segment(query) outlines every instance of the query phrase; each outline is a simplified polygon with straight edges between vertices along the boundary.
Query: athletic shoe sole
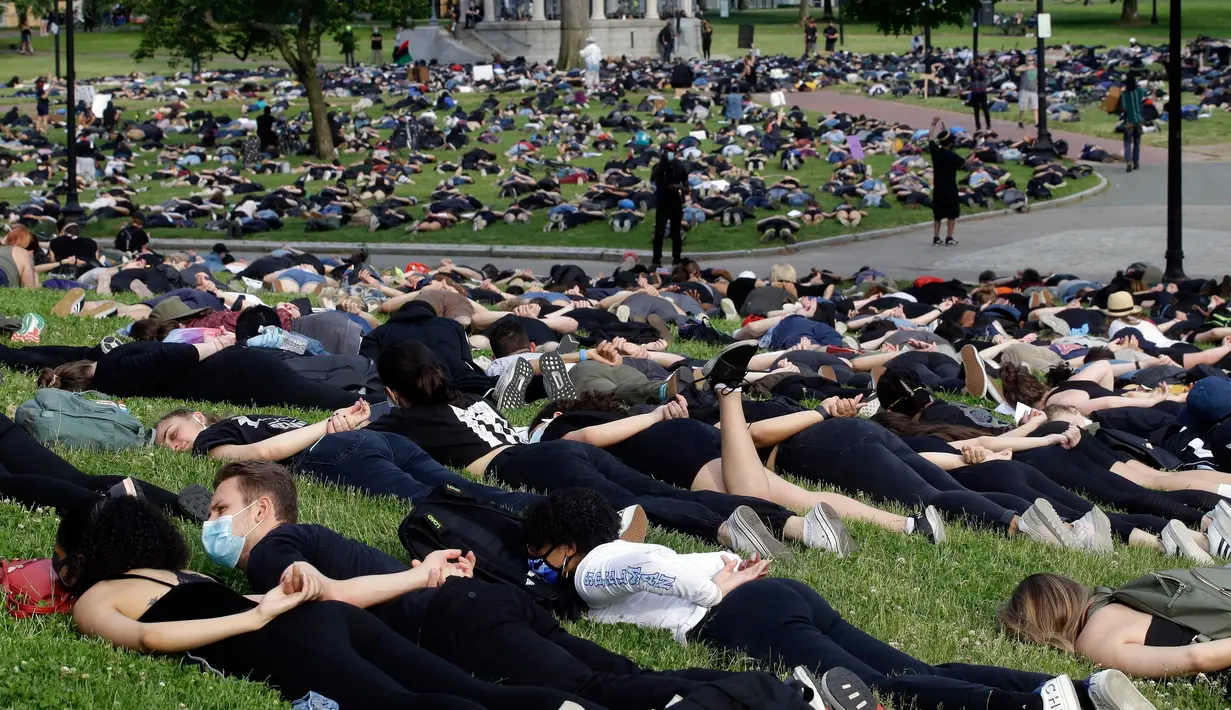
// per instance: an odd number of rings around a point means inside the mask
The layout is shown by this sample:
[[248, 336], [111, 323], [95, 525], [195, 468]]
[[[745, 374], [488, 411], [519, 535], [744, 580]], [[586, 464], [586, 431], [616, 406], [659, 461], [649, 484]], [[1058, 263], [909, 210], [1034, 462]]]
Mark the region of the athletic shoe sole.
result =
[[931, 539], [933, 543], [938, 544], [944, 543], [947, 538], [947, 534], [943, 517], [937, 509], [933, 505], [928, 505], [924, 510], [924, 517], [932, 532]]
[[[703, 366], [701, 371], [702, 377], [709, 379], [716, 368], [720, 365], [732, 371], [742, 371], [739, 378], [741, 381], [746, 373], [748, 363], [757, 352], [758, 346], [757, 341], [740, 341], [726, 346]], [[719, 376], [724, 378], [728, 374], [720, 371]], [[732, 382], [720, 381], [721, 384], [732, 384]]]
[[878, 710], [880, 706], [868, 686], [848, 669], [839, 667], [831, 669], [822, 675], [819, 690], [828, 710]]
[[663, 403], [669, 402], [675, 399], [679, 393], [680, 376], [681, 370], [677, 368], [676, 370], [672, 371], [668, 377], [664, 382], [663, 389], [663, 395], [661, 399]]
[[621, 524], [619, 536], [621, 540], [640, 544], [644, 542], [648, 529], [648, 519], [644, 510], [640, 505], [634, 505], [620, 511], [621, 519]]
[[58, 317], [63, 318], [75, 313], [79, 313], [81, 309], [81, 305], [85, 298], [85, 290], [81, 288], [72, 288], [52, 307], [52, 314]]
[[516, 363], [502, 374], [495, 387], [495, 398], [498, 409], [502, 410], [526, 406], [525, 393], [534, 374], [532, 366], [525, 359], [519, 359]]
[[177, 499], [180, 509], [191, 518], [199, 522], [203, 522], [209, 519], [212, 495], [207, 489], [198, 484], [191, 484], [178, 492]]
[[977, 349], [972, 345], [967, 344], [960, 350], [960, 355], [964, 368], [964, 375], [967, 393], [973, 397], [984, 398], [987, 392], [987, 375], [982, 365]]
[[805, 519], [815, 525], [820, 527], [831, 546], [826, 548], [840, 558], [847, 558], [854, 552], [858, 550], [858, 546], [849, 533], [840, 517], [830, 505], [822, 502], [817, 504], [807, 515]]
[[1089, 696], [1097, 710], [1156, 710], [1155, 706], [1141, 694], [1129, 678], [1121, 671], [1108, 668], [1089, 677], [1087, 687]]
[[629, 321], [631, 310], [627, 305], [619, 305], [616, 309], [615, 314], [621, 323], [626, 323]]
[[118, 303], [114, 301], [104, 301], [82, 310], [79, 314], [84, 317], [100, 319], [115, 314], [118, 310]]
[[1096, 532], [1096, 550], [1100, 552], [1109, 552], [1113, 551], [1113, 544], [1111, 526], [1108, 516], [1099, 507], [1095, 506], [1085, 518], [1092, 521]]
[[1069, 548], [1074, 548], [1075, 542], [1071, 528], [1062, 520], [1048, 501], [1040, 498], [1021, 516], [1021, 522], [1025, 527], [1019, 526], [1019, 530], [1039, 542], [1060, 545]]
[[1071, 335], [1071, 327], [1066, 321], [1053, 314], [1040, 316], [1039, 321], [1048, 328], [1058, 335], [1063, 337]]
[[792, 676], [793, 680], [803, 686], [806, 691], [804, 699], [813, 710], [826, 710], [824, 700], [819, 689], [821, 684], [809, 670], [802, 666], [797, 666], [793, 669]]
[[793, 557], [792, 551], [773, 536], [763, 522], [752, 509], [746, 506], [739, 506], [727, 520], [729, 534], [734, 547], [738, 537], [746, 541], [750, 548], [734, 550], [746, 554], [758, 554], [764, 559], [787, 561]]
[[1172, 520], [1166, 526], [1160, 536], [1168, 554], [1177, 554], [1203, 565], [1212, 566], [1216, 563], [1211, 556], [1197, 545], [1190, 532], [1180, 520]]
[[540, 371], [543, 379], [543, 383], [547, 398], [552, 401], [577, 399], [578, 394], [568, 374], [566, 366], [561, 356], [555, 353], [546, 353], [539, 358]]
[[720, 306], [724, 316], [727, 319], [736, 320], [740, 320], [740, 316], [733, 302], [730, 298], [723, 298], [720, 302]]

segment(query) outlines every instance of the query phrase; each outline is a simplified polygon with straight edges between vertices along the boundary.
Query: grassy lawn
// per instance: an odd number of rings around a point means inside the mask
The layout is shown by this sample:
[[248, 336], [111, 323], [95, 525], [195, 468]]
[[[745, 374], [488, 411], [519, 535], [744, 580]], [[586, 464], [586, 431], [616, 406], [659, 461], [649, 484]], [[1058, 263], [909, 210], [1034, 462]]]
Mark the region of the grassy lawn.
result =
[[[800, 550], [793, 563], [775, 568], [771, 573], [806, 581], [862, 629], [926, 661], [984, 663], [1083, 677], [1095, 669], [1088, 663], [1041, 648], [1020, 645], [1000, 636], [994, 621], [995, 609], [1020, 578], [1043, 569], [1063, 573], [1088, 583], [1115, 584], [1149, 571], [1173, 567], [1175, 560], [1119, 545], [1113, 554], [1103, 555], [1056, 549], [977, 530], [951, 520], [949, 542], [942, 547], [856, 523], [851, 530], [863, 549], [851, 559], [839, 560], [812, 550]], [[260, 684], [215, 678], [171, 659], [141, 656], [78, 637], [63, 617], [16, 621], [0, 613], [0, 707], [15, 710], [51, 708], [163, 708], [252, 710], [282, 706], [275, 694]], [[395, 533], [406, 507], [391, 499], [372, 499], [353, 492], [300, 481], [302, 521], [323, 524], [405, 559]], [[701, 646], [678, 646], [668, 633], [581, 622], [571, 626], [572, 631], [658, 670], [696, 665], [743, 669], [745, 660], [713, 653]], [[155, 448], [110, 454], [63, 450], [59, 452], [81, 469], [96, 474], [125, 472], [173, 489], [194, 482], [209, 485], [217, 463]], [[120, 325], [117, 320], [58, 319], [48, 314], [59, 293], [0, 289], [0, 312], [11, 316], [34, 310], [49, 317], [43, 344], [81, 344], [94, 342]], [[47, 556], [57, 523], [54, 515], [0, 502], [0, 554], [7, 558]], [[1204, 681], [1141, 684], [1160, 709], [1224, 710], [1223, 687]], [[211, 564], [199, 544], [199, 530], [183, 526], [193, 550], [192, 568], [217, 575], [243, 591], [242, 575]], [[0, 397], [10, 408], [33, 395], [34, 378], [8, 371], [0, 385]], [[133, 397], [126, 403], [147, 425], [184, 402]], [[682, 551], [703, 551], [709, 547], [695, 539], [653, 528], [650, 539]], [[674, 349], [701, 358], [713, 349], [684, 342]], [[527, 423], [535, 406], [507, 413], [515, 423]], [[314, 420], [327, 413], [269, 409]], [[722, 321], [718, 326], [728, 330], [736, 324]]]

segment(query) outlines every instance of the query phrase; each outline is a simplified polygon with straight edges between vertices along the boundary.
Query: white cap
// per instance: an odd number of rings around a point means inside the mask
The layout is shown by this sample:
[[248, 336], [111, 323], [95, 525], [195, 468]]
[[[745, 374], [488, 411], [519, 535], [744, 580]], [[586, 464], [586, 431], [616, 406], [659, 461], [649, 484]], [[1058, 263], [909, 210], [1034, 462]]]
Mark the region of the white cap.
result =
[[1131, 45], [1137, 43], [1137, 41], [1135, 37], [1130, 37], [1129, 41]]
[[749, 270], [741, 271], [737, 276], [737, 278], [750, 278], [755, 279], [756, 275], [753, 271]]
[[801, 217], [803, 213], [798, 210], [792, 210], [788, 212], [787, 216], [791, 218], [796, 218]]

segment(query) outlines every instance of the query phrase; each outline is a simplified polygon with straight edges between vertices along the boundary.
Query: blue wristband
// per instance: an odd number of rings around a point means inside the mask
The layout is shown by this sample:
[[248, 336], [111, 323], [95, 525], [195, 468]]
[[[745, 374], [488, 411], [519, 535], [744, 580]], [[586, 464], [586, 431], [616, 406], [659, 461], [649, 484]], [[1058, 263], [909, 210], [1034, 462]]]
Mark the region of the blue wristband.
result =
[[581, 349], [579, 352], [579, 362], [584, 362], [587, 358], [585, 349]]

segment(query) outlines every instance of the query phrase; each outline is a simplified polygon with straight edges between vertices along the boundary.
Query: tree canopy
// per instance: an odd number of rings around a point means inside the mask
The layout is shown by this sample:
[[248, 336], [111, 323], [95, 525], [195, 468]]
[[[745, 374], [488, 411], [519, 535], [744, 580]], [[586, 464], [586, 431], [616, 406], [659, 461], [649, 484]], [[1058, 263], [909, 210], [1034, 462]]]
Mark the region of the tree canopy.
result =
[[921, 27], [937, 28], [943, 25], [962, 25], [970, 21], [972, 12], [981, 6], [980, 0], [843, 0], [842, 9], [848, 18], [874, 24], [881, 33], [894, 35], [913, 34]]

